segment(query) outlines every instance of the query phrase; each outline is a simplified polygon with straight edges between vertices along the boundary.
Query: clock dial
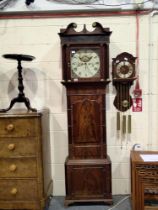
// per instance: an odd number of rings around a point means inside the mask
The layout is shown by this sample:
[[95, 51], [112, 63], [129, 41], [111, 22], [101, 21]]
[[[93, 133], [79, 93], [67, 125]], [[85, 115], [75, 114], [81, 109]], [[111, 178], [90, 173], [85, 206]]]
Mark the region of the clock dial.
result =
[[99, 77], [100, 75], [100, 60], [98, 50], [94, 49], [81, 49], [77, 50], [71, 50], [70, 60], [71, 70], [71, 74], [72, 78], [86, 78]]
[[126, 61], [123, 61], [119, 62], [116, 66], [116, 75], [121, 78], [128, 78], [132, 75], [134, 71], [133, 67], [130, 62]]

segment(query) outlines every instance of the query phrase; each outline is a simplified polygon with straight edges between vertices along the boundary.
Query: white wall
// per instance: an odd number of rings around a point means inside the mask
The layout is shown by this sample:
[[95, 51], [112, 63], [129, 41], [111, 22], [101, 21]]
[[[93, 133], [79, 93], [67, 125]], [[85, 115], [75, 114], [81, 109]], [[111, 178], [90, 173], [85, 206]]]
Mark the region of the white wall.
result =
[[[92, 23], [96, 21], [100, 22], [105, 27], [109, 27], [113, 32], [111, 36], [110, 51], [110, 73], [111, 71], [111, 58], [115, 57], [120, 53], [125, 51], [136, 55], [136, 20], [135, 16], [113, 16], [109, 17], [64, 18], [36, 19], [16, 19], [0, 20], [0, 55], [7, 53], [20, 53], [33, 55], [37, 58], [33, 61], [23, 63], [24, 68], [24, 80], [26, 96], [30, 98], [32, 106], [41, 109], [48, 107], [50, 111], [50, 133], [44, 135], [50, 135], [51, 159], [46, 161], [46, 166], [51, 170], [54, 183], [54, 195], [65, 195], [64, 162], [68, 152], [66, 102], [65, 91], [64, 87], [60, 84], [61, 78], [61, 63], [60, 40], [58, 35], [60, 28], [64, 28], [71, 22], [76, 22], [80, 29], [85, 22], [90, 29]], [[116, 110], [113, 103], [115, 92], [111, 82], [107, 92], [107, 138], [108, 152], [112, 161], [112, 176], [113, 194], [125, 194], [130, 193], [130, 150], [135, 143], [140, 143], [144, 149], [148, 149], [148, 145], [153, 150], [158, 150], [158, 140], [157, 136], [158, 132], [158, 26], [158, 16], [151, 17], [152, 31], [149, 31], [149, 22], [150, 15], [140, 16], [140, 82], [143, 92], [143, 112], [139, 113], [132, 113], [132, 133], [130, 137], [121, 138], [117, 139], [116, 126]], [[16, 62], [0, 57], [0, 108], [4, 108], [8, 107], [10, 100], [17, 95], [17, 83]], [[150, 71], [152, 78], [151, 84], [148, 80]], [[149, 43], [150, 34], [153, 42]], [[152, 60], [150, 68], [149, 56]], [[151, 50], [151, 56], [148, 55]], [[22, 107], [25, 105], [19, 105]]]
[[[59, 11], [72, 10], [88, 10], [99, 9], [103, 10], [116, 9], [124, 10], [129, 9], [137, 9], [135, 8], [142, 9], [147, 9], [158, 8], [158, 4], [157, 0], [152, 1], [140, 0], [112, 0], [114, 1], [108, 0], [97, 0], [93, 3], [90, 4], [90, 0], [89, 3], [85, 0], [64, 0], [66, 1], [58, 0], [36, 0], [28, 6], [25, 4], [25, 0], [21, 1], [22, 0], [1, 0], [0, 5], [0, 9], [4, 9], [1, 11], [5, 12], [12, 11], [54, 11], [61, 10]], [[84, 2], [86, 2], [88, 3], [84, 3]]]

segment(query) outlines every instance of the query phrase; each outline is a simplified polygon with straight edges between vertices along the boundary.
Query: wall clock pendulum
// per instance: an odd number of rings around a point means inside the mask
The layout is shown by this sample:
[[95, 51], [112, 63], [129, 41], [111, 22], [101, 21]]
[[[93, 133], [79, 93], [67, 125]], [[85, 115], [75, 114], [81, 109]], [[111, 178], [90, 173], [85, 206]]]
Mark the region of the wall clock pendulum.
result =
[[[114, 101], [114, 105], [116, 108], [118, 110], [124, 113], [125, 112], [131, 108], [132, 104], [132, 98], [130, 94], [130, 89], [133, 84], [133, 82], [136, 78], [135, 63], [136, 57], [126, 52], [124, 52], [120, 54], [115, 58], [113, 58], [112, 65], [112, 72], [113, 84], [115, 87], [117, 92]], [[132, 133], [131, 132], [131, 116], [129, 113], [128, 117], [128, 121], [127, 126], [126, 128], [126, 115], [123, 115], [122, 120], [122, 133], [125, 134], [127, 129], [128, 129], [128, 134]], [[120, 131], [121, 127], [121, 125], [120, 120], [121, 122], [120, 112], [117, 112], [117, 130]]]
[[106, 86], [109, 82], [109, 40], [111, 32], [108, 28], [103, 28], [100, 23], [93, 23], [94, 30], [90, 32], [87, 30], [85, 24], [82, 31], [78, 32], [74, 29], [78, 26], [74, 23], [69, 24], [66, 29], [61, 29], [59, 35], [61, 40], [63, 79], [62, 84], [66, 87], [67, 101], [68, 127], [68, 132], [69, 154], [66, 160], [65, 165], [66, 193], [65, 204], [66, 206], [76, 202], [103, 202], [107, 204], [112, 204], [111, 183], [111, 160], [107, 154], [106, 137], [106, 103], [105, 98], [106, 90], [105, 92]]

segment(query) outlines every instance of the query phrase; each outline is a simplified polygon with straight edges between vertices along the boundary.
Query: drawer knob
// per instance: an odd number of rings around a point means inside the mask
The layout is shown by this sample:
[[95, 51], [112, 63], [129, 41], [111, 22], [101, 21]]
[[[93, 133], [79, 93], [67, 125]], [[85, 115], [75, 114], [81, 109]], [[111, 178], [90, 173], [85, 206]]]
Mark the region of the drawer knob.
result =
[[15, 149], [15, 144], [9, 144], [8, 147], [9, 150], [11, 151]]
[[7, 131], [13, 131], [14, 129], [14, 125], [12, 124], [8, 124], [6, 128]]
[[10, 192], [12, 195], [16, 195], [17, 193], [17, 188], [12, 188]]
[[11, 172], [15, 172], [17, 168], [18, 167], [14, 164], [10, 165], [9, 169]]

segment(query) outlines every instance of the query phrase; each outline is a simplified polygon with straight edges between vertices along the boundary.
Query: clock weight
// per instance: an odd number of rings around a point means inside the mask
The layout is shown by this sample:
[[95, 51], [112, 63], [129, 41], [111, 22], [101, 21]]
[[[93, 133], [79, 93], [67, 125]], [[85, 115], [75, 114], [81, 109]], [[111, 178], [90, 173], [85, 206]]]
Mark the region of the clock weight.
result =
[[[131, 123], [132, 119], [130, 114], [129, 113], [127, 117], [125, 114], [121, 115], [120, 112], [124, 113], [130, 109], [132, 105], [132, 98], [130, 94], [130, 89], [133, 84], [133, 82], [136, 78], [135, 63], [136, 57], [134, 57], [130, 54], [126, 52], [124, 52], [113, 58], [112, 65], [112, 72], [113, 84], [115, 87], [116, 91], [116, 95], [113, 103], [117, 110], [118, 110], [117, 115], [117, 131], [120, 132], [120, 130], [123, 137], [127, 134], [131, 134]], [[121, 149], [122, 147], [122, 138], [121, 140]]]

